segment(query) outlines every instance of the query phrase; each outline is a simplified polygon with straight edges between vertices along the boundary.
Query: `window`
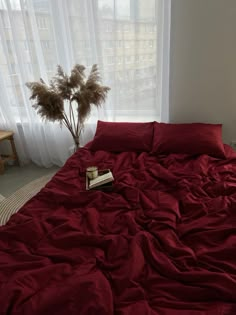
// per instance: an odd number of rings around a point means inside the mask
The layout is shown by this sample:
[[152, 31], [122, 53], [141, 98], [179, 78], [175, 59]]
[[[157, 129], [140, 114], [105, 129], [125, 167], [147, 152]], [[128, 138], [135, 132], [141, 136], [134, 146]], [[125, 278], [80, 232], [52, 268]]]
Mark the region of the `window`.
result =
[[51, 60], [49, 60], [46, 64], [47, 71], [49, 72], [53, 72], [56, 68], [56, 67], [53, 61]]
[[133, 80], [134, 78], [134, 70], [132, 69], [128, 71], [128, 76], [129, 80]]
[[109, 22], [106, 22], [105, 25], [105, 32], [112, 32], [113, 31], [112, 26], [113, 25]]
[[114, 0], [98, 0], [98, 5], [99, 15], [103, 17], [104, 18], [108, 19], [112, 19], [114, 16]]
[[15, 75], [17, 73], [16, 68], [16, 64], [14, 63], [10, 63], [9, 66], [9, 74], [11, 75]]
[[84, 46], [85, 48], [89, 48], [89, 41], [85, 40], [84, 42]]
[[[86, 65], [88, 73], [92, 64], [97, 63], [100, 70], [103, 83], [111, 88], [106, 101], [106, 107], [111, 111], [116, 111], [111, 116], [107, 115], [108, 119], [121, 115], [119, 96], [120, 87], [122, 84], [122, 95], [127, 95], [127, 89], [134, 89], [136, 98], [130, 98], [128, 103], [123, 103], [124, 108], [129, 109], [131, 119], [136, 119], [138, 114], [143, 119], [156, 112], [156, 108], [165, 103], [160, 98], [164, 95], [161, 90], [163, 86], [162, 78], [168, 78], [168, 32], [163, 32], [168, 22], [164, 23], [166, 11], [163, 9], [170, 0], [96, 0], [92, 1], [78, 0], [63, 1], [45, 0], [34, 0], [30, 1], [18, 0], [8, 0], [9, 4], [18, 3], [17, 9], [8, 13], [7, 8], [1, 10], [0, 15], [5, 34], [1, 39], [2, 53], [0, 53], [0, 66], [3, 71], [3, 78], [8, 78], [15, 104], [20, 100], [19, 90], [26, 100], [28, 96], [24, 81], [32, 78], [36, 81], [42, 76], [45, 81], [50, 79], [55, 73], [57, 63], [61, 64], [66, 72], [70, 71], [70, 67], [75, 63]], [[138, 97], [138, 89], [148, 85], [152, 92], [146, 100], [147, 106], [139, 107], [143, 110], [135, 109]], [[11, 26], [8, 18], [17, 12], [17, 20], [14, 29], [5, 30]], [[19, 74], [18, 90], [15, 87], [15, 82], [18, 76], [14, 74]], [[24, 66], [27, 70], [21, 74]], [[37, 24], [33, 24], [34, 16]], [[23, 50], [19, 54], [19, 48]], [[139, 82], [149, 80], [141, 84]], [[153, 109], [148, 112], [147, 108]], [[120, 75], [116, 75], [120, 70]]]
[[118, 32], [122, 32], [123, 28], [122, 24], [118, 23], [116, 25], [116, 31]]
[[130, 41], [125, 41], [124, 44], [125, 44], [125, 48], [129, 48], [130, 46]]
[[29, 50], [29, 46], [27, 41], [25, 39], [23, 42], [24, 49], [27, 51]]
[[137, 69], [136, 68], [135, 73], [136, 78], [140, 78], [141, 76], [141, 69]]
[[132, 57], [130, 56], [126, 56], [125, 60], [127, 64], [131, 63], [132, 61]]
[[117, 74], [117, 79], [121, 81], [124, 79], [124, 76], [122, 71], [118, 71]]
[[153, 25], [149, 25], [149, 29], [148, 27], [149, 32], [154, 32], [155, 30], [155, 26]]
[[149, 40], [148, 44], [149, 42], [149, 47], [152, 48], [153, 46], [153, 40]]
[[119, 40], [115, 43], [117, 43], [117, 48], [122, 48], [123, 46], [123, 41], [121, 40]]
[[9, 40], [6, 41], [7, 50], [9, 55], [12, 55], [13, 51], [12, 44], [13, 46], [13, 42]]
[[117, 64], [122, 64], [123, 60], [123, 57], [121, 56], [117, 56]]
[[43, 51], [44, 50], [50, 49], [50, 41], [48, 40], [44, 40], [42, 41], [41, 42]]
[[131, 5], [130, 0], [125, 0], [119, 1], [121, 0], [115, 0], [115, 5], [116, 19], [121, 20], [129, 20], [131, 16]]
[[41, 29], [47, 29], [47, 22], [46, 17], [42, 16], [37, 16], [36, 19], [38, 28]]
[[4, 12], [5, 11], [2, 11], [2, 15], [3, 25], [4, 28], [10, 28], [11, 26], [10, 25], [10, 21], [8, 17]]
[[136, 28], [138, 33], [140, 33], [144, 32], [144, 26], [141, 22], [140, 24], [136, 24]]
[[130, 32], [131, 29], [130, 24], [125, 24], [123, 28], [124, 30], [124, 32]]
[[93, 65], [92, 64], [92, 58], [91, 57], [87, 57], [86, 61], [86, 65], [89, 66]]
[[140, 54], [139, 59], [141, 62], [144, 61], [144, 57], [145, 56], [141, 55]]
[[32, 74], [33, 73], [32, 69], [32, 65], [30, 63], [26, 63], [26, 69], [29, 74]]
[[109, 40], [111, 41], [106, 41], [105, 44], [106, 44], [106, 48], [113, 48], [113, 41]]
[[108, 56], [107, 61], [108, 65], [113, 65], [114, 63], [114, 56]]
[[150, 30], [150, 26], [147, 24], [146, 23], [144, 27], [145, 31], [145, 32], [149, 32]]

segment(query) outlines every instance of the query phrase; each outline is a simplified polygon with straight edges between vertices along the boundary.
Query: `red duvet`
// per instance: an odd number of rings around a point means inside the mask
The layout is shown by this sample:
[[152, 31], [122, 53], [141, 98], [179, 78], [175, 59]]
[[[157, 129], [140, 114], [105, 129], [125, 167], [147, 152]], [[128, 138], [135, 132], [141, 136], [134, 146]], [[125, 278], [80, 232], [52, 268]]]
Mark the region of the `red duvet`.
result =
[[[100, 151], [93, 153], [86, 149], [80, 149], [41, 191], [10, 219], [7, 225], [0, 228], [0, 315], [104, 315], [236, 315], [236, 157], [227, 146], [228, 156], [227, 160], [220, 160], [204, 155], [193, 158], [185, 155], [153, 156], [146, 153], [128, 152], [117, 154]], [[98, 165], [100, 169], [111, 168], [115, 178], [114, 192], [85, 191], [85, 168], [91, 164]]]

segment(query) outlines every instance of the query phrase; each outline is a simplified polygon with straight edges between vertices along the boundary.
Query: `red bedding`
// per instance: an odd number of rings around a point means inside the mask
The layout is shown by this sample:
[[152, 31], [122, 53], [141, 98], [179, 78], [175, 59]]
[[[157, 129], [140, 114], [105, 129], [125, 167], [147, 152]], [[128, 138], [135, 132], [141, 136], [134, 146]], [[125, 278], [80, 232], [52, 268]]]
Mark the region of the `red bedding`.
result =
[[[0, 315], [72, 315], [97, 314], [106, 315], [236, 315], [236, 155], [226, 146], [228, 159], [222, 160], [203, 155], [194, 158], [184, 155], [153, 156], [146, 153], [125, 152], [116, 154], [100, 151], [93, 153], [86, 149], [81, 149], [69, 159], [65, 165], [48, 184], [0, 229]], [[115, 177], [114, 191], [107, 193], [96, 191], [85, 192], [85, 168], [91, 164], [98, 165], [100, 169], [111, 168]]]

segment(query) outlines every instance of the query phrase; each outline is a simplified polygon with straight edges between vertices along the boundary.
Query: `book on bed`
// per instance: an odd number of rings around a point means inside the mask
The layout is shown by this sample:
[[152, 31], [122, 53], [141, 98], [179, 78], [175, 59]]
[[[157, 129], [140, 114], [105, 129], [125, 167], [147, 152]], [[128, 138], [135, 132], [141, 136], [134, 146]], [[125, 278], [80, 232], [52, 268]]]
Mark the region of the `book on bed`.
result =
[[88, 190], [97, 189], [101, 189], [101, 190], [112, 187], [112, 183], [114, 180], [114, 178], [112, 172], [108, 169], [104, 170], [102, 170], [98, 171], [98, 177], [97, 177], [94, 179], [88, 179], [90, 178], [86, 177], [86, 189]]

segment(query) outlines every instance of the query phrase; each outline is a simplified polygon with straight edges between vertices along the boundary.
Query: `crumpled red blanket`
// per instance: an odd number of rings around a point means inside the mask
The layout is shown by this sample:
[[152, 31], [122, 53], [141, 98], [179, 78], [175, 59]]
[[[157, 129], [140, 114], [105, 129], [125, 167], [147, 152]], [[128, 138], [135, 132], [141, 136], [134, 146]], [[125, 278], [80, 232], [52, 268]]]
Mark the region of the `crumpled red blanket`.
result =
[[[20, 211], [11, 218], [7, 225], [0, 228], [0, 315], [112, 315], [236, 315], [236, 155], [227, 147], [227, 160], [221, 160], [204, 155], [193, 157], [182, 155], [154, 156], [147, 153], [126, 152], [117, 154], [100, 151], [93, 153], [85, 148], [79, 150], [38, 194], [22, 207]], [[96, 165], [101, 169], [110, 168], [113, 172], [115, 179], [113, 192], [85, 191], [85, 168], [90, 165]]]

